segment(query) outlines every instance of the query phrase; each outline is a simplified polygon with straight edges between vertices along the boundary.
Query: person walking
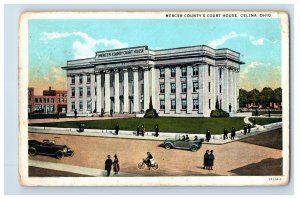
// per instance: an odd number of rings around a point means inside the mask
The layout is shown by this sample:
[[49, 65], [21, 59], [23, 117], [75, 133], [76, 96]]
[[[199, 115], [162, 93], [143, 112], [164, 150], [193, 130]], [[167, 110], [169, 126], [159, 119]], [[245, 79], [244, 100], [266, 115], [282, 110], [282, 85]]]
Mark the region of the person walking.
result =
[[77, 117], [77, 109], [74, 110], [74, 116], [76, 120]]
[[214, 158], [213, 151], [214, 150], [211, 150], [209, 155], [208, 158], [208, 170], [213, 170], [214, 162], [215, 156]]
[[203, 169], [208, 169], [208, 160], [209, 154], [209, 150], [206, 150], [206, 153], [204, 155], [204, 161], [203, 166], [204, 164]]
[[155, 128], [155, 132], [154, 136], [157, 137], [159, 136], [159, 129], [157, 124]]
[[247, 125], [248, 129], [248, 133], [252, 132], [251, 131], [251, 125], [249, 124]]
[[118, 135], [119, 129], [119, 124], [117, 123], [115, 127], [115, 135]]
[[140, 128], [138, 124], [137, 127], [136, 135], [139, 136], [140, 132]]
[[105, 169], [107, 172], [107, 176], [106, 174], [107, 177], [110, 176], [111, 169], [113, 162], [111, 159], [110, 154], [109, 156], [108, 154], [107, 159], [105, 162]]
[[246, 136], [247, 130], [247, 125], [244, 125], [244, 133]]
[[231, 134], [231, 140], [234, 140], [235, 138], [235, 136], [236, 132], [234, 127], [232, 127]]
[[141, 126], [141, 135], [144, 136], [145, 130], [145, 128], [143, 124]]
[[206, 141], [209, 142], [211, 138], [211, 134], [209, 130], [207, 128], [206, 137]]
[[104, 117], [104, 109], [102, 107], [101, 112], [101, 117]]
[[228, 132], [226, 128], [224, 128], [223, 133], [223, 137], [224, 141], [226, 139], [228, 139]]
[[114, 156], [113, 167], [114, 175], [118, 175], [118, 173], [120, 170], [119, 161], [116, 153]]
[[113, 109], [110, 109], [110, 116], [113, 117]]

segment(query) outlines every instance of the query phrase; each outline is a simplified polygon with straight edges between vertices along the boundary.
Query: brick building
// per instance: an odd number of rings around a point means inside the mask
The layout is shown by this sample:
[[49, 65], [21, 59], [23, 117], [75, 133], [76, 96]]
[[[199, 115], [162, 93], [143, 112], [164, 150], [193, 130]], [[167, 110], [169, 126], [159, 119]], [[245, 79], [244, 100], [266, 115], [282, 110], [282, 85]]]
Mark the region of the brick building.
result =
[[48, 90], [43, 90], [43, 95], [35, 95], [34, 92], [34, 88], [28, 88], [28, 112], [30, 113], [34, 112], [43, 113], [50, 112], [48, 113], [60, 111], [61, 112], [66, 112], [67, 108], [67, 91], [59, 90], [52, 90], [50, 86]]

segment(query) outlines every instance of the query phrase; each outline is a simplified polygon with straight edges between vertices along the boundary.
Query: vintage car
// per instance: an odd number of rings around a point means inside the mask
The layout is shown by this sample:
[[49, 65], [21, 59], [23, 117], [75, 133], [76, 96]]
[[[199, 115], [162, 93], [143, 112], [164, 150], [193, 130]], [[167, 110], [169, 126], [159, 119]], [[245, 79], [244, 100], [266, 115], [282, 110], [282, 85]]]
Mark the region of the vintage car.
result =
[[176, 149], [187, 149], [192, 151], [193, 152], [194, 152], [200, 149], [202, 145], [202, 142], [204, 142], [204, 140], [203, 138], [196, 140], [184, 141], [179, 138], [181, 137], [175, 137], [175, 139], [166, 139], [164, 142], [164, 147], [167, 149], [175, 148]]
[[53, 156], [59, 159], [60, 159], [65, 156], [69, 156], [69, 157], [74, 155], [74, 151], [66, 146], [67, 145], [56, 145], [54, 140], [43, 140], [43, 142], [42, 142], [35, 140], [29, 140], [28, 143], [28, 153], [30, 156], [39, 155], [46, 155]]

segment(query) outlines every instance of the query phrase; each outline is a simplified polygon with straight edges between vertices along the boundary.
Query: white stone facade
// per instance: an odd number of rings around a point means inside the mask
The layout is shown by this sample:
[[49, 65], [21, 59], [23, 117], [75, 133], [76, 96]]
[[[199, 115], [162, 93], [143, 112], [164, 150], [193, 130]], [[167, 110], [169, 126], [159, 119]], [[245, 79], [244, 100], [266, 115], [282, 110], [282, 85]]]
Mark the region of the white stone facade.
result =
[[133, 113], [143, 113], [149, 106], [150, 98], [152, 98], [153, 107], [157, 110], [160, 116], [191, 117], [209, 117], [211, 110], [215, 110], [216, 100], [218, 100], [221, 108], [226, 111], [236, 112], [239, 106], [238, 101], [238, 94], [239, 88], [238, 84], [240, 65], [244, 64], [240, 59], [239, 53], [228, 49], [213, 49], [207, 46], [202, 45], [188, 47], [159, 50], [151, 50], [146, 46], [137, 47], [96, 52], [95, 57], [91, 58], [67, 61], [67, 66], [63, 67], [67, 72], [68, 107], [67, 111], [68, 115], [73, 115], [76, 108], [79, 116], [87, 116], [93, 113], [100, 113], [102, 108], [106, 114], [113, 110], [114, 114]]

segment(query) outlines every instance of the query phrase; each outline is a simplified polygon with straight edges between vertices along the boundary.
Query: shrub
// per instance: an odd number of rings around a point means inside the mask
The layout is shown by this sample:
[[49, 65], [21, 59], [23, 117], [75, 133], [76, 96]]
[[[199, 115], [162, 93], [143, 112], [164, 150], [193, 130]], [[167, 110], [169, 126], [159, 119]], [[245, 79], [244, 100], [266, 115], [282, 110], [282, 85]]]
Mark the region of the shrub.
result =
[[157, 118], [158, 117], [158, 113], [157, 112], [155, 109], [147, 109], [144, 115], [144, 118]]
[[216, 110], [212, 110], [210, 114], [210, 117], [218, 118], [221, 117], [229, 117], [229, 113], [225, 111], [221, 110], [223, 109], [218, 109]]

